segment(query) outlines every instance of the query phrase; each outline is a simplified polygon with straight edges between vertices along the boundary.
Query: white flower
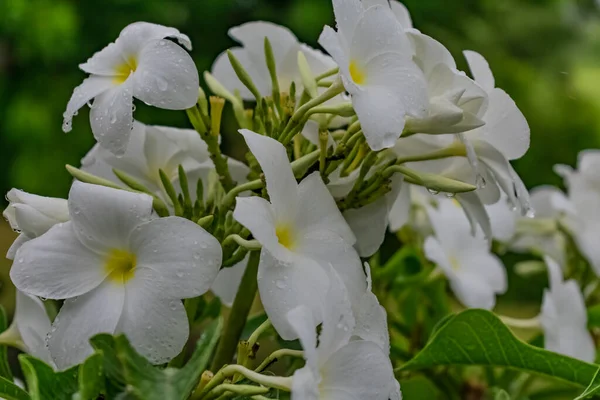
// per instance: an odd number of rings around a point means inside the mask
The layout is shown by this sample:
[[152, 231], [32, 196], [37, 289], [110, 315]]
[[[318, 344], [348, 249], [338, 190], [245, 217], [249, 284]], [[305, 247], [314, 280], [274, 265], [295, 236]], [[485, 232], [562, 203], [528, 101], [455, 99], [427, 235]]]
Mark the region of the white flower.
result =
[[123, 154], [127, 147], [133, 123], [133, 97], [146, 103], [160, 108], [176, 110], [189, 108], [195, 105], [198, 97], [199, 77], [193, 61], [187, 52], [177, 44], [164, 38], [172, 37], [188, 49], [192, 49], [189, 38], [173, 28], [144, 22], [136, 22], [123, 29], [116, 41], [95, 54], [85, 63], [80, 65], [81, 69], [91, 75], [82, 84], [75, 89], [64, 114], [63, 131], [70, 131], [73, 116], [88, 102], [94, 99], [90, 114], [90, 123], [96, 140], [105, 148], [116, 154]]
[[241, 283], [244, 272], [245, 272], [248, 261], [248, 255], [242, 261], [230, 267], [222, 268], [219, 272], [211, 287], [211, 291], [218, 297], [225, 306], [231, 307], [234, 301]]
[[[531, 190], [531, 203], [536, 212], [534, 218], [516, 218], [516, 230], [514, 236], [508, 243], [510, 249], [517, 252], [528, 253], [532, 252], [541, 255], [547, 255], [561, 265], [565, 265], [566, 259], [566, 237], [559, 229], [559, 223], [567, 222], [565, 212], [570, 206], [569, 201], [560, 190], [552, 186], [541, 186]], [[574, 215], [570, 212], [569, 216]]]
[[187, 220], [176, 217], [152, 219], [152, 197], [104, 187], [75, 182], [69, 196], [70, 222], [58, 224], [42, 236], [23, 245], [17, 253], [17, 261], [11, 269], [11, 277], [16, 287], [28, 294], [53, 299], [66, 299], [53, 325], [48, 341], [50, 352], [58, 368], [63, 369], [83, 361], [92, 351], [88, 339], [98, 333], [125, 333], [136, 350], [154, 363], [166, 362], [180, 352], [188, 337], [189, 325], [181, 299], [199, 296], [208, 290], [219, 270], [222, 255], [219, 242], [197, 225]]
[[400, 399], [399, 386], [394, 378], [391, 362], [385, 352], [377, 343], [367, 340], [350, 340], [354, 333], [355, 321], [343, 286], [333, 272], [326, 302], [322, 304], [324, 318], [317, 345], [316, 325], [318, 321], [307, 307], [301, 306], [292, 310], [288, 314], [289, 322], [299, 338], [303, 348], [306, 365], [293, 374], [291, 400], [359, 399], [379, 400]]
[[595, 345], [591, 335], [587, 329], [587, 313], [582, 293], [574, 280], [563, 281], [562, 272], [558, 264], [548, 256], [544, 258], [548, 268], [550, 287], [544, 293], [540, 318], [544, 333], [545, 348], [552, 351], [589, 362], [594, 362], [596, 353]]
[[[313, 74], [318, 75], [337, 67], [334, 61], [328, 56], [319, 51], [299, 42], [295, 35], [287, 28], [269, 22], [259, 21], [254, 21], [229, 29], [229, 35], [244, 46], [229, 49], [243, 66], [250, 76], [260, 93], [265, 96], [270, 96], [272, 92], [270, 75], [267, 68], [264, 47], [264, 38], [268, 38], [272, 48], [276, 66], [279, 86], [281, 91], [287, 92], [292, 82], [296, 85], [298, 95], [302, 93], [303, 89], [302, 82], [297, 60], [298, 52], [302, 52], [306, 58]], [[238, 90], [244, 100], [254, 100], [254, 96], [238, 78], [229, 61], [227, 52], [223, 52], [214, 62], [212, 68], [212, 75], [230, 91]]]
[[327, 292], [328, 280], [325, 269], [330, 264], [337, 270], [347, 287], [352, 300], [363, 294], [365, 284], [361, 261], [352, 246], [355, 242], [355, 238], [318, 173], [311, 174], [298, 184], [293, 174], [285, 149], [282, 144], [271, 138], [246, 130], [240, 130], [248, 146], [260, 165], [264, 174], [270, 201], [257, 197], [238, 197], [234, 215], [235, 219], [251, 231], [253, 236], [263, 245], [258, 274], [258, 285], [261, 298], [267, 314], [282, 338], [294, 340], [295, 334], [287, 322], [287, 312], [301, 304], [314, 311], [316, 319], [321, 319], [319, 310]]
[[45, 197], [27, 193], [17, 189], [11, 189], [6, 196], [9, 203], [8, 207], [4, 210], [3, 215], [9, 223], [12, 229], [21, 233], [9, 249], [6, 257], [9, 259], [14, 259], [16, 253], [20, 246], [26, 242], [43, 234], [56, 224], [70, 220], [67, 202], [65, 199]]
[[47, 335], [51, 329], [51, 323], [43, 303], [40, 299], [17, 290], [15, 311], [12, 323], [8, 329], [0, 335], [0, 342], [6, 343], [12, 341], [20, 342], [24, 350], [35, 357], [40, 359], [49, 364], [54, 365], [45, 341]]
[[333, 4], [338, 29], [336, 33], [331, 27], [326, 26], [319, 39], [319, 43], [323, 46], [338, 64], [342, 81], [346, 90], [351, 96], [352, 102], [368, 144], [374, 150], [392, 147], [404, 128], [405, 116], [424, 116], [428, 104], [426, 86], [422, 71], [412, 60], [413, 52], [409, 41], [402, 27], [388, 7], [377, 5], [365, 9], [359, 0], [334, 0]]
[[382, 5], [389, 6], [397, 19], [405, 30], [409, 30], [413, 28], [412, 20], [410, 14], [408, 10], [400, 1], [396, 0], [362, 0], [364, 6], [369, 7], [377, 4]]
[[491, 309], [495, 306], [496, 295], [504, 293], [507, 288], [507, 280], [505, 268], [499, 258], [490, 252], [488, 243], [483, 237], [479, 230], [475, 236], [471, 235], [469, 223], [458, 206], [452, 200], [440, 199], [437, 209], [428, 208], [428, 214], [436, 236], [427, 237], [424, 246], [425, 256], [438, 266], [450, 281], [450, 286], [461, 303], [470, 308], [478, 308]]
[[[188, 178], [192, 201], [196, 201], [196, 182], [201, 178], [206, 186], [210, 171], [215, 168], [208, 152], [207, 146], [195, 130], [159, 126], [145, 125], [135, 120], [128, 149], [123, 156], [117, 156], [97, 144], [88, 153], [82, 160], [82, 170], [124, 186], [114, 173], [113, 168], [126, 173], [154, 193], [170, 204], [170, 200], [164, 190], [159, 174], [159, 169], [162, 169], [175, 186], [179, 189], [179, 180], [178, 167], [182, 166]], [[236, 182], [244, 181], [249, 169], [245, 165], [228, 157], [230, 172]]]

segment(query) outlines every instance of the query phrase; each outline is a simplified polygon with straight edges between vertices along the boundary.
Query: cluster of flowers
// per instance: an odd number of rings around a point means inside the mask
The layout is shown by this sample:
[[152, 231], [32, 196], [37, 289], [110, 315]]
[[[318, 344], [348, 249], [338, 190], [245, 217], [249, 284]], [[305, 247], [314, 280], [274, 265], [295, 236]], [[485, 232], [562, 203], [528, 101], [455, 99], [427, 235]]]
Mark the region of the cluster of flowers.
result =
[[[582, 293], [573, 281], [563, 281], [556, 243], [564, 240], [562, 226], [570, 230], [596, 269], [600, 272], [600, 253], [589, 241], [597, 224], [590, 217], [600, 196], [591, 171], [598, 154], [586, 153], [577, 172], [561, 169], [568, 182], [569, 198], [544, 188], [531, 197], [509, 162], [524, 155], [530, 145], [527, 121], [509, 96], [496, 86], [488, 64], [479, 53], [464, 52], [474, 80], [459, 69], [444, 45], [413, 28], [409, 13], [397, 0], [333, 0], [337, 30], [326, 26], [318, 41], [329, 56], [300, 42], [288, 29], [265, 22], [252, 22], [229, 30], [241, 46], [222, 54], [203, 78], [216, 96], [207, 99], [199, 84], [199, 76], [189, 53], [190, 39], [175, 29], [142, 22], [127, 26], [116, 40], [79, 67], [91, 75], [76, 88], [64, 114], [64, 131], [70, 130], [72, 117], [87, 103], [90, 107], [90, 122], [97, 144], [83, 160], [80, 169], [68, 167], [75, 178], [68, 200], [42, 197], [13, 189], [7, 195], [10, 205], [3, 214], [20, 234], [7, 255], [14, 261], [10, 276], [18, 290], [15, 323], [1, 338], [62, 369], [78, 364], [93, 352], [88, 339], [99, 332], [124, 333], [137, 351], [158, 365], [179, 355], [189, 336], [189, 322], [182, 299], [195, 298], [211, 290], [228, 306], [235, 302], [241, 282], [253, 266], [262, 304], [271, 324], [284, 340], [300, 339], [306, 364], [289, 378], [249, 376], [257, 382], [291, 392], [294, 399], [343, 398], [395, 400], [401, 397], [390, 360], [386, 313], [371, 290], [369, 265], [360, 261], [378, 251], [387, 232], [408, 229], [422, 241], [425, 255], [449, 281], [452, 289], [463, 306], [493, 309], [497, 295], [507, 291], [506, 269], [490, 249], [493, 238], [516, 249], [545, 254], [551, 280], [538, 323], [545, 329], [547, 348], [588, 360], [596, 353], [588, 331]], [[224, 100], [230, 102], [249, 152], [246, 164], [222, 155], [218, 144]], [[186, 111], [195, 130], [146, 125], [133, 120], [133, 97], [156, 107]], [[57, 317], [51, 323], [39, 298], [65, 300]], [[255, 109], [244, 109], [244, 100], [255, 101]]]

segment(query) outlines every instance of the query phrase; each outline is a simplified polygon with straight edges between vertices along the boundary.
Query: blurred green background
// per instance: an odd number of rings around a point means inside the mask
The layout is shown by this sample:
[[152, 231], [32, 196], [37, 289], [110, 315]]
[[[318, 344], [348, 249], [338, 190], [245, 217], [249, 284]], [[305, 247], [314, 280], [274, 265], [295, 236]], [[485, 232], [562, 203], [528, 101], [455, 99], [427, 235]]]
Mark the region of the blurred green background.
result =
[[[62, 114], [73, 89], [86, 77], [76, 66], [115, 39], [123, 27], [132, 22], [142, 20], [175, 27], [191, 37], [194, 47], [192, 54], [200, 72], [209, 69], [216, 55], [235, 44], [226, 34], [229, 28], [247, 21], [263, 19], [286, 25], [294, 31], [300, 40], [314, 46], [323, 25], [334, 23], [330, 0], [204, 0], [190, 1], [114, 0], [92, 1], [62, 0], [0, 0], [0, 191], [5, 192], [14, 187], [49, 196], [66, 196], [71, 180], [64, 168], [65, 163], [78, 165], [80, 159], [94, 144], [86, 108], [75, 118], [73, 131], [67, 135], [61, 131]], [[451, 50], [462, 68], [467, 68], [460, 52], [469, 48], [482, 53], [489, 61], [496, 76], [497, 86], [504, 88], [514, 99], [528, 119], [532, 132], [531, 151], [515, 164], [527, 186], [561, 183], [551, 170], [555, 163], [574, 163], [578, 152], [584, 148], [597, 147], [600, 137], [600, 23], [598, 5], [592, 0], [405, 0], [417, 28], [441, 41]], [[135, 117], [146, 123], [187, 127], [186, 113], [154, 109], [138, 102]], [[0, 223], [0, 253], [4, 254], [14, 236], [5, 223]], [[0, 304], [6, 304], [12, 295], [9, 290], [1, 290]], [[8, 269], [8, 262], [2, 259], [0, 265], [4, 275]], [[7, 204], [1, 199], [0, 210]], [[225, 138], [225, 146], [233, 144]]]

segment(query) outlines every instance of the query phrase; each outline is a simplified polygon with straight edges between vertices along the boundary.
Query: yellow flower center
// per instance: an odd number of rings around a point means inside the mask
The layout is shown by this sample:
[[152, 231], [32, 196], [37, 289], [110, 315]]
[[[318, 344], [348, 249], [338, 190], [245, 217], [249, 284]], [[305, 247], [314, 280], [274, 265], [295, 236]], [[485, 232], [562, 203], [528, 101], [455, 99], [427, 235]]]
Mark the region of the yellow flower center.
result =
[[125, 283], [133, 277], [137, 263], [136, 255], [128, 251], [117, 249], [113, 249], [109, 253], [104, 266], [105, 270], [108, 274], [108, 278], [115, 283]]
[[120, 64], [115, 68], [115, 76], [113, 79], [116, 84], [121, 84], [125, 82], [131, 73], [135, 72], [137, 68], [137, 59], [132, 56], [127, 58]]
[[295, 246], [295, 240], [293, 232], [289, 224], [278, 224], [276, 227], [276, 235], [278, 239], [280, 244], [290, 250], [292, 250]]
[[357, 62], [353, 60], [353, 61], [350, 62], [349, 69], [350, 75], [352, 79], [356, 84], [361, 85], [365, 83], [366, 79], [366, 72], [363, 67], [359, 66]]
[[460, 264], [457, 258], [453, 256], [451, 256], [450, 259], [449, 259], [452, 270], [456, 272], [460, 270]]

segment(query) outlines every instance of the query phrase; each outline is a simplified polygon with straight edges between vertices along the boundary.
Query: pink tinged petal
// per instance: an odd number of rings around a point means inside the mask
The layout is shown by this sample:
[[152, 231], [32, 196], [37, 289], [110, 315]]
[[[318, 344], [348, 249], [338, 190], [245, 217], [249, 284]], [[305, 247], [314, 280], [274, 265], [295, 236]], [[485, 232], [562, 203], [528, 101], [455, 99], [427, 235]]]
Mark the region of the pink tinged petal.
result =
[[488, 92], [490, 92], [494, 89], [495, 85], [495, 80], [492, 72], [487, 61], [483, 56], [476, 52], [467, 50], [463, 52], [472, 74], [476, 82], [484, 89]]
[[298, 338], [297, 334], [287, 320], [288, 312], [301, 305], [310, 309], [318, 324], [323, 320], [322, 308], [328, 291], [329, 280], [325, 271], [317, 262], [305, 257], [298, 257], [293, 262], [286, 264], [279, 262], [263, 248], [258, 273], [258, 285], [260, 296], [267, 314], [280, 336], [285, 340], [292, 340]]
[[509, 160], [517, 159], [523, 156], [527, 151], [530, 145], [530, 129], [524, 116], [515, 103], [506, 92], [500, 89], [493, 89], [489, 94], [489, 106], [484, 118], [486, 124], [483, 128], [483, 133], [482, 138], [490, 143], [504, 155]]
[[211, 287], [211, 291], [221, 300], [221, 303], [228, 307], [231, 307], [237, 293], [248, 262], [248, 257], [246, 256], [243, 261], [240, 262], [231, 267], [222, 268], [219, 272]]
[[41, 300], [36, 297], [28, 295], [18, 290], [16, 291], [16, 304], [14, 322], [20, 334], [22, 340], [30, 354], [48, 363], [52, 362], [49, 351], [45, 343], [46, 335], [51, 331], [51, 322], [49, 318], [44, 305]]
[[137, 193], [74, 181], [69, 196], [69, 208], [72, 219], [73, 230], [78, 239], [87, 247], [98, 252], [108, 252], [115, 249], [127, 250], [130, 234], [138, 225], [149, 220], [152, 213], [152, 198], [145, 194]]
[[194, 106], [198, 99], [199, 76], [195, 65], [189, 54], [179, 46], [167, 40], [162, 39], [146, 44], [139, 54], [137, 70], [130, 76], [134, 83], [133, 90], [133, 95], [146, 103], [160, 108], [174, 110], [186, 109]]
[[123, 53], [123, 49], [120, 43], [110, 43], [103, 49], [97, 52], [84, 63], [80, 64], [79, 68], [90, 74], [97, 75], [104, 77], [113, 77], [118, 74], [117, 70], [118, 66], [124, 64], [126, 54]]
[[178, 299], [196, 297], [208, 291], [218, 273], [222, 259], [222, 250], [218, 241], [201, 227], [191, 221], [178, 217], [166, 217], [143, 223], [133, 230], [129, 239], [131, 251], [137, 256], [137, 269], [133, 280], [147, 282], [147, 288], [154, 287], [155, 293], [160, 295], [164, 298], [173, 298]]
[[310, 231], [321, 230], [328, 230], [336, 233], [345, 241], [349, 244], [355, 244], [356, 237], [339, 210], [332, 196], [327, 188], [318, 172], [314, 172], [305, 178], [298, 186], [297, 199], [298, 205], [295, 225], [301, 234], [310, 235]]
[[42, 236], [23, 244], [16, 254], [16, 261], [10, 271], [11, 278], [16, 287], [26, 293], [46, 298], [57, 299], [66, 299], [87, 293], [100, 285], [106, 276], [103, 266], [104, 260], [102, 256], [90, 250], [79, 241], [73, 229], [71, 222], [57, 224]]
[[123, 155], [127, 148], [131, 131], [133, 127], [133, 94], [131, 86], [131, 81], [128, 79], [125, 83], [104, 92], [96, 97], [93, 105], [90, 111], [90, 122], [94, 136], [101, 146], [107, 149], [117, 155]]
[[364, 399], [375, 400], [387, 400], [391, 390], [394, 380], [391, 362], [381, 349], [374, 342], [362, 341], [355, 341], [348, 344], [333, 354], [321, 368], [322, 380], [320, 384], [321, 392], [321, 397], [333, 400], [360, 400]]
[[190, 39], [187, 35], [180, 33], [177, 29], [157, 24], [145, 22], [136, 22], [129, 25], [122, 30], [117, 41], [122, 47], [125, 54], [136, 54], [147, 44], [152, 41], [166, 38], [168, 37], [176, 39], [176, 41], [190, 51], [192, 47]]
[[274, 139], [261, 135], [246, 129], [240, 129], [239, 131], [243, 136], [250, 150], [257, 160], [265, 176], [267, 191], [277, 219], [282, 218], [292, 218], [295, 216], [290, 214], [296, 207], [298, 200], [298, 185], [295, 178], [284, 146], [279, 142]]
[[52, 329], [47, 337], [48, 346], [53, 359], [60, 371], [80, 363], [94, 351], [88, 340], [95, 335], [101, 333], [114, 334], [123, 310], [125, 295], [125, 288], [121, 285], [116, 285], [106, 282], [90, 292], [78, 297], [66, 300], [63, 305], [53, 323]]
[[144, 282], [135, 280], [125, 285], [125, 299], [121, 317], [114, 333], [124, 333], [135, 350], [154, 364], [162, 364], [169, 361], [180, 353], [188, 339], [189, 333], [189, 322], [182, 301], [178, 299], [164, 299], [154, 291], [153, 282]]
[[67, 105], [66, 111], [63, 114], [63, 123], [62, 128], [64, 132], [69, 132], [72, 128], [72, 118], [77, 114], [79, 109], [96, 97], [114, 88], [115, 84], [112, 77], [90, 76], [84, 80], [82, 84], [75, 88], [71, 97]]

